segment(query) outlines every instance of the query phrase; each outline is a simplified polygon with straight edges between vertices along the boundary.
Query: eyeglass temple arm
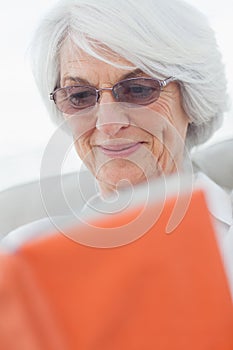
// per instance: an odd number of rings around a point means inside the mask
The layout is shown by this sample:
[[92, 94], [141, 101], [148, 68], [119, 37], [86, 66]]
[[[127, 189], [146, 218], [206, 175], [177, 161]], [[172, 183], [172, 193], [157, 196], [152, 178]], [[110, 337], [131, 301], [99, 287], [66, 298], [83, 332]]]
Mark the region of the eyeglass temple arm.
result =
[[172, 76], [164, 80], [161, 80], [161, 85], [162, 87], [166, 87], [169, 83], [176, 80], [176, 78]]

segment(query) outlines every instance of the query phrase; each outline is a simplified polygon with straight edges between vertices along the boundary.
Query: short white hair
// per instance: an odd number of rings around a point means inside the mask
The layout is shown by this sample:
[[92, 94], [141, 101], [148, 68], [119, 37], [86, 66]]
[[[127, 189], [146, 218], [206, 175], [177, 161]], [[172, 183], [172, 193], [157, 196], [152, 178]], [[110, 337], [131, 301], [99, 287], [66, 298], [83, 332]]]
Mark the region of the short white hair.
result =
[[33, 70], [39, 89], [52, 119], [56, 121], [61, 118], [61, 114], [49, 99], [49, 95], [59, 83], [60, 78], [59, 55], [61, 46], [67, 38], [71, 38], [76, 45], [87, 53], [103, 61], [107, 61], [103, 48], [101, 53], [100, 47], [106, 47], [113, 52], [126, 59], [146, 73], [153, 77], [168, 77], [173, 76], [179, 81], [183, 107], [190, 119], [187, 135], [186, 144], [191, 147], [207, 140], [220, 125], [228, 105], [225, 71], [214, 33], [204, 15], [187, 3], [177, 0], [60, 0], [44, 19], [36, 32], [32, 46]]

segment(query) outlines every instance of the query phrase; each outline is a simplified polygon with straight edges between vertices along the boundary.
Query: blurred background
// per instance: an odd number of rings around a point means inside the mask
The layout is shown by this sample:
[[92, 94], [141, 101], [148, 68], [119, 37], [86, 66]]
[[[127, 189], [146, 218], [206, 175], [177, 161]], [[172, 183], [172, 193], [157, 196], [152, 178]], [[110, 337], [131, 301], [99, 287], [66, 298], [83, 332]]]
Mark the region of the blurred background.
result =
[[[1, 80], [0, 89], [1, 93], [0, 130], [0, 190], [22, 183], [36, 179], [40, 176], [40, 164], [44, 150], [55, 128], [50, 121], [43, 105], [32, 77], [31, 69], [27, 51], [34, 31], [46, 11], [54, 4], [56, 0], [11, 0], [2, 4], [0, 15], [1, 55], [0, 74]], [[215, 1], [211, 0], [187, 0], [207, 15], [211, 25], [216, 32], [218, 43], [222, 53], [229, 83], [228, 88], [232, 100], [233, 98], [233, 46], [232, 41], [233, 23], [232, 19], [233, 7], [232, 0]], [[208, 143], [212, 143], [233, 136], [233, 109], [226, 115], [223, 127], [216, 133]], [[71, 152], [64, 171], [74, 171], [79, 165], [76, 156]]]

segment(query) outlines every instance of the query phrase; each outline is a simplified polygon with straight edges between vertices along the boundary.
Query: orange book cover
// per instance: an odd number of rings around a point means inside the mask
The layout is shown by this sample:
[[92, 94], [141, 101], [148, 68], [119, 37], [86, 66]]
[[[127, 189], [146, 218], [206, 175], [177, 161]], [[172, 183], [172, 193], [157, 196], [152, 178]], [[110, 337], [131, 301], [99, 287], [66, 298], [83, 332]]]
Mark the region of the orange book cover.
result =
[[[48, 237], [35, 239], [9, 254], [2, 254], [0, 266], [0, 349], [5, 350], [100, 350], [135, 350], [139, 349], [178, 350], [233, 350], [233, 312], [231, 296], [203, 193], [198, 190], [193, 192], [186, 213], [171, 233], [167, 233], [167, 225], [177, 199], [173, 196], [165, 202], [162, 208], [157, 201], [152, 202], [145, 208], [137, 206], [113, 215], [97, 217], [88, 225], [84, 223], [71, 226], [65, 235], [58, 232]], [[128, 231], [128, 238], [121, 244], [113, 244], [112, 229], [123, 235]], [[137, 236], [137, 227], [147, 229], [141, 236]], [[102, 235], [99, 246], [89, 242], [96, 239]], [[87, 235], [98, 226], [97, 236]], [[154, 214], [159, 212], [158, 219], [150, 221]], [[187, 196], [181, 195], [181, 203], [187, 200]], [[104, 246], [104, 239], [110, 246]], [[85, 237], [89, 243], [84, 245]]]

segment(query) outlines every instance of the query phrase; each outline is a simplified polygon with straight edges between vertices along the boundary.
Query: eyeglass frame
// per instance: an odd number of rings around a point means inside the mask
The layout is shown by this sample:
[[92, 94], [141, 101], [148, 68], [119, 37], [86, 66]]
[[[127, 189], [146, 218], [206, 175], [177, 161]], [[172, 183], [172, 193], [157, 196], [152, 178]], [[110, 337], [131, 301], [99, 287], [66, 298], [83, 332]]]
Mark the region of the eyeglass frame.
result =
[[[101, 96], [100, 93], [103, 91], [111, 91], [114, 98], [115, 99], [113, 92], [114, 87], [118, 84], [125, 81], [130, 81], [139, 80], [137, 79], [153, 80], [158, 82], [160, 86], [160, 92], [164, 90], [161, 90], [168, 85], [170, 83], [177, 80], [175, 77], [171, 76], [163, 80], [155, 78], [146, 77], [142, 77], [138, 76], [140, 77], [135, 77], [121, 80], [116, 83], [111, 87], [100, 88], [98, 89], [93, 86], [89, 85], [76, 85], [78, 84], [63, 87], [55, 88], [54, 91], [49, 94], [49, 99], [53, 101], [55, 104], [57, 106], [56, 100], [54, 97], [57, 91], [62, 90], [63, 90], [75, 87], [86, 87], [95, 89], [96, 93], [96, 102], [94, 106], [97, 104]], [[156, 99], [157, 100], [148, 103], [148, 105], [158, 100]], [[91, 107], [91, 106], [87, 107], [85, 107], [81, 110]], [[58, 108], [62, 113], [66, 113], [62, 111], [57, 107]]]

